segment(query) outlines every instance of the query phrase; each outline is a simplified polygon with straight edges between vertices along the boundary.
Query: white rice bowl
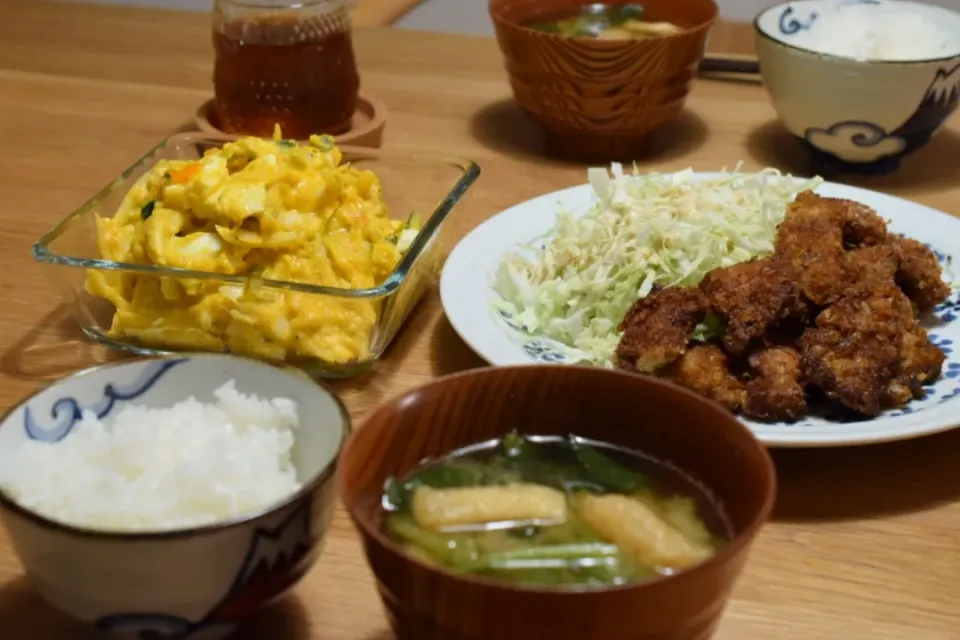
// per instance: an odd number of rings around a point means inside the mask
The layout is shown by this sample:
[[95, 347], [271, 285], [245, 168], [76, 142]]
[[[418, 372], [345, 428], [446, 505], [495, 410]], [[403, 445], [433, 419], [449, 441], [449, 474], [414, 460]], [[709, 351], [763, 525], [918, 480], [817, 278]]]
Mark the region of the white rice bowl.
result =
[[167, 530], [203, 525], [249, 513], [287, 497], [301, 487], [291, 457], [299, 420], [297, 403], [287, 398], [264, 399], [238, 392], [232, 379], [214, 392], [215, 401], [207, 404], [191, 397], [166, 408], [150, 408], [134, 404], [126, 405], [102, 422], [93, 411], [87, 410], [66, 437], [54, 443], [26, 439], [0, 456], [0, 487], [23, 506], [49, 518], [72, 525], [108, 530]]
[[888, 2], [878, 11], [876, 3], [861, 2], [841, 2], [823, 7], [811, 28], [801, 28], [791, 36], [790, 43], [798, 47], [825, 54], [863, 60], [890, 61], [912, 61], [950, 57], [960, 54], [960, 43], [955, 34], [943, 28], [932, 16], [917, 12], [910, 3]]

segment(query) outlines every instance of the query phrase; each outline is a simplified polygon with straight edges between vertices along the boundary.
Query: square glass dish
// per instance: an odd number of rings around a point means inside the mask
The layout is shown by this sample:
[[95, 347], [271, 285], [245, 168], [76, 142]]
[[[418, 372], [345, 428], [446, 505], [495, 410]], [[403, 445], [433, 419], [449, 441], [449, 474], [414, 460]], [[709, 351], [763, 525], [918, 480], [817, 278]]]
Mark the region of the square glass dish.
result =
[[[189, 343], [190, 331], [168, 334], [168, 338], [147, 342], [110, 332], [117, 308], [105, 298], [90, 294], [87, 287], [89, 272], [132, 274], [131, 282], [157, 278], [151, 286], [160, 291], [174, 282], [185, 292], [203, 287], [202, 291], [252, 291], [275, 301], [280, 296], [296, 296], [282, 299], [287, 310], [307, 300], [313, 309], [348, 309], [367, 300], [376, 312], [365, 354], [345, 361], [304, 356], [289, 348], [281, 359], [226, 346], [221, 349], [296, 366], [318, 376], [345, 377], [369, 369], [384, 352], [423, 293], [436, 282], [448, 249], [444, 224], [456, 204], [479, 175], [479, 167], [472, 161], [448, 157], [409, 155], [373, 149], [340, 147], [344, 163], [373, 171], [380, 180], [388, 217], [404, 221], [416, 211], [422, 226], [389, 275], [377, 287], [358, 289], [321, 286], [302, 281], [276, 280], [244, 274], [230, 275], [214, 272], [102, 259], [98, 246], [97, 217], [113, 217], [131, 188], [160, 160], [196, 160], [207, 150], [239, 137], [201, 133], [175, 134], [161, 142], [120, 176], [39, 239], [32, 251], [35, 260], [51, 267], [49, 275], [72, 308], [85, 334], [99, 343], [138, 354], [151, 355], [187, 351], [209, 351], [214, 349]], [[336, 322], [319, 328], [316, 335], [324, 337], [327, 329], [336, 334]], [[321, 323], [337, 315], [332, 311], [321, 311]], [[148, 318], [142, 321], [156, 325], [161, 319]]]

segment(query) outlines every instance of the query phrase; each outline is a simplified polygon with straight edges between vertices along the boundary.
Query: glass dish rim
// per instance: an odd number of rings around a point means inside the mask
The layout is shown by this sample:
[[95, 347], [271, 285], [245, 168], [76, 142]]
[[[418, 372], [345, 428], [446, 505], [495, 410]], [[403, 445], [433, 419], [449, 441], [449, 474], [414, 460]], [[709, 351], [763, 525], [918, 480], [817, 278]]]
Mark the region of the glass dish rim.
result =
[[254, 282], [260, 286], [290, 291], [347, 298], [376, 298], [388, 296], [400, 287], [413, 266], [451, 212], [480, 174], [480, 167], [475, 161], [462, 157], [425, 153], [407, 153], [371, 148], [343, 145], [338, 147], [345, 156], [349, 154], [378, 158], [390, 158], [417, 162], [425, 161], [457, 168], [462, 172], [456, 182], [443, 197], [389, 276], [376, 287], [353, 289], [198, 270], [121, 262], [64, 255], [52, 252], [48, 246], [63, 234], [74, 221], [87, 213], [90, 208], [105, 198], [124, 180], [156, 154], [176, 141], [224, 143], [248, 136], [196, 132], [178, 132], [164, 138], [129, 166], [115, 179], [103, 187], [45, 233], [32, 245], [31, 252], [34, 261], [46, 264], [186, 279], [209, 280], [244, 286]]

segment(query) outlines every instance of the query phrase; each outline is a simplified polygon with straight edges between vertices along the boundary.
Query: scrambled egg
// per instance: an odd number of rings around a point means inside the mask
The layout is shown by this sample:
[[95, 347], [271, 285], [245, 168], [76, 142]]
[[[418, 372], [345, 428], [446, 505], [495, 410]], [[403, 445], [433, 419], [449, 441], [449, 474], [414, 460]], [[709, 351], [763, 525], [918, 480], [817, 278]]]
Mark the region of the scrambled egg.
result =
[[109, 301], [116, 309], [108, 336], [159, 348], [227, 351], [274, 360], [316, 358], [333, 364], [365, 359], [379, 311], [378, 300], [329, 297], [257, 286], [260, 278], [352, 289], [375, 287], [391, 273], [415, 233], [414, 215], [408, 223], [388, 219], [379, 179], [373, 172], [342, 163], [342, 155], [329, 137], [314, 136], [306, 146], [282, 139], [278, 128], [273, 140], [248, 137], [208, 151], [200, 160], [162, 160], [131, 189], [113, 218], [97, 217], [97, 238], [103, 260], [252, 276], [245, 287], [212, 280], [164, 277], [126, 272], [89, 271], [86, 290]]

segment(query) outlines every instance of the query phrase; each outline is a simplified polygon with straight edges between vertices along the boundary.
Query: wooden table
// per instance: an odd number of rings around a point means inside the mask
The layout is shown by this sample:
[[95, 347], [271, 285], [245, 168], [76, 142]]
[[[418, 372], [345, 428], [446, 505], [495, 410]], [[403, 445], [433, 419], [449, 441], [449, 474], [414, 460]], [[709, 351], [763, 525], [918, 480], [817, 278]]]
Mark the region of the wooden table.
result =
[[400, 18], [418, 6], [423, 0], [358, 0], [353, 13], [353, 17], [355, 25], [364, 27], [383, 26], [391, 25]]
[[[7, 406], [52, 378], [106, 357], [81, 338], [40, 269], [31, 262], [28, 249], [38, 236], [182, 122], [210, 95], [211, 56], [206, 18], [202, 15], [0, 0], [0, 290], [5, 294], [0, 319], [0, 402]], [[955, 464], [960, 431], [906, 443], [846, 450], [781, 452], [776, 455], [782, 486], [775, 518], [761, 535], [718, 635], [721, 640], [944, 640], [960, 638], [960, 465]], [[358, 31], [356, 42], [365, 87], [383, 97], [391, 110], [385, 145], [393, 149], [444, 152], [472, 157], [483, 166], [483, 175], [452, 219], [461, 235], [492, 214], [525, 199], [584, 181], [584, 168], [539, 157], [539, 137], [512, 102], [493, 40], [377, 29]], [[681, 120], [654, 138], [641, 168], [714, 170], [743, 160], [747, 169], [771, 165], [799, 172], [806, 170], [802, 150], [778, 125], [763, 89], [755, 83], [699, 81]], [[322, 560], [292, 596], [254, 622], [246, 636], [257, 639], [385, 640], [391, 637], [355, 533], [341, 510], [335, 519]], [[373, 376], [336, 385], [357, 420], [382, 400], [436, 376], [484, 364], [453, 334], [434, 294], [418, 310]], [[69, 640], [86, 636], [77, 625], [46, 606], [29, 588], [5, 536], [0, 531], [0, 637], [4, 640]], [[956, 121], [894, 177], [867, 184], [948, 211], [960, 211], [960, 124]], [[720, 25], [712, 46], [742, 42], [749, 32]]]

